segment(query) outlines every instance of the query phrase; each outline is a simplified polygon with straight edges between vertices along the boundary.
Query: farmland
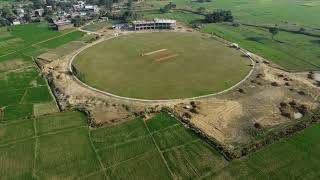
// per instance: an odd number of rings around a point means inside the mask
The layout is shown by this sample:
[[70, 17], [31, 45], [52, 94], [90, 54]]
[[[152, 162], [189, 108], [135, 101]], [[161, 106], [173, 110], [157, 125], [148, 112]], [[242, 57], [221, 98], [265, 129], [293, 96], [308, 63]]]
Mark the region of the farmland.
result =
[[59, 32], [48, 29], [48, 25], [45, 23], [40, 23], [36, 24], [31, 24], [9, 27], [11, 28], [1, 28], [0, 31], [0, 88], [1, 88], [0, 93], [1, 97], [0, 102], [0, 107], [3, 112], [3, 121], [9, 121], [21, 119], [26, 119], [36, 115], [49, 114], [47, 113], [58, 112], [57, 107], [50, 93], [45, 80], [41, 75], [31, 56], [35, 56], [41, 52], [58, 47], [64, 44], [82, 37], [84, 33], [77, 31], [71, 31]]
[[6, 166], [1, 166], [0, 175], [5, 179], [19, 179], [37, 177], [43, 179], [61, 178], [66, 179], [74, 178], [89, 179], [93, 178], [102, 179], [139, 179], [143, 177], [149, 179], [168, 179], [175, 178], [192, 179], [196, 178], [207, 179], [217, 178], [222, 179], [291, 178], [289, 179], [304, 177], [310, 179], [314, 179], [320, 176], [317, 170], [319, 163], [319, 143], [318, 138], [320, 126], [316, 125], [300, 133], [265, 148], [244, 158], [229, 162], [209, 145], [178, 121], [166, 113], [162, 112], [147, 120], [137, 118], [116, 126], [94, 129], [90, 129], [86, 126], [87, 122], [85, 114], [78, 112], [65, 112], [17, 122], [5, 123], [0, 126], [1, 137], [0, 146], [0, 163]]
[[[235, 17], [235, 21], [244, 24], [239, 27], [235, 27], [230, 24], [206, 24], [201, 29], [202, 32], [213, 33], [239, 45], [251, 51], [271, 60], [275, 63], [280, 65], [288, 70], [296, 71], [319, 70], [319, 30], [319, 23], [317, 23], [318, 16], [316, 12], [320, 10], [320, 7], [316, 1], [296, 1], [282, 0], [274, 2], [261, 0], [252, 2], [247, 0], [235, 1], [226, 1], [220, 0], [209, 2], [201, 3], [194, 1], [186, 1], [176, 0], [171, 2], [177, 3], [177, 9], [184, 9], [196, 11], [200, 7], [205, 7], [208, 12], [219, 9], [226, 9], [231, 10]], [[161, 17], [168, 18], [178, 19], [182, 22], [190, 25], [203, 19], [203, 16], [189, 12], [184, 12], [180, 10], [176, 10], [168, 13], [150, 12], [149, 11], [141, 13], [147, 18]], [[275, 41], [271, 40], [271, 35], [265, 27], [272, 27], [276, 24], [287, 31], [299, 31], [302, 27], [307, 31], [317, 36], [310, 36], [297, 33], [287, 32], [281, 31], [276, 37]], [[145, 4], [155, 7], [162, 7], [168, 2], [160, 1], [149, 1]], [[257, 27], [246, 26], [249, 25], [259, 26]], [[294, 55], [290, 52], [296, 52]]]
[[[228, 9], [232, 11], [236, 17], [236, 20], [243, 22], [247, 22], [259, 24], [263, 23], [266, 24], [280, 24], [286, 22], [290, 24], [306, 25], [312, 27], [319, 27], [317, 14], [320, 10], [320, 6], [318, 2], [314, 0], [293, 0], [295, 1], [287, 0], [270, 1], [262, 0], [253, 1], [243, 0], [231, 0], [227, 1], [221, 0], [217, 0], [209, 2], [200, 3], [196, 1], [174, 0], [170, 2], [177, 3], [177, 8], [187, 8], [195, 10], [199, 7], [205, 7], [208, 11], [212, 11], [218, 9]], [[154, 8], [158, 7], [162, 7], [169, 2], [163, 1], [150, 0], [145, 3], [152, 4]], [[312, 6], [308, 6], [309, 3]]]
[[[237, 83], [247, 75], [251, 67], [250, 61], [238, 51], [217, 41], [213, 34], [235, 43], [256, 54], [251, 54], [256, 63], [252, 76], [233, 91], [210, 98], [191, 101], [183, 99], [162, 103], [145, 104], [140, 102], [117, 99], [86, 89], [74, 79], [67, 66], [74, 51], [91, 43], [99, 37], [94, 33], [88, 35], [75, 29], [60, 31], [50, 30], [45, 22], [0, 28], [0, 179], [178, 179], [319, 179], [320, 153], [320, 129], [319, 120], [308, 117], [319, 117], [320, 112], [312, 111], [319, 106], [318, 94], [320, 83], [307, 72], [295, 73], [284, 71], [276, 66], [272, 62], [294, 72], [316, 70], [320, 69], [320, 31], [319, 20], [320, 2], [313, 0], [280, 0], [276, 1], [264, 0], [251, 1], [245, 0], [217, 0], [201, 3], [195, 1], [173, 0], [177, 5], [177, 9], [161, 14], [157, 9], [166, 5], [168, 1], [150, 0], [136, 3], [154, 10], [144, 12], [140, 8], [141, 18], [171, 18], [177, 20], [182, 32], [150, 33], [140, 33], [130, 34], [96, 44], [78, 55], [74, 62], [81, 74], [81, 80], [97, 88], [122, 96], [153, 99], [180, 98], [203, 95], [223, 90]], [[204, 16], [194, 13], [200, 7], [206, 7], [207, 12], [218, 9], [231, 9], [239, 26], [232, 23], [205, 24], [198, 26], [196, 30], [189, 28], [202, 23]], [[100, 39], [128, 33], [104, 28], [109, 27], [113, 21], [94, 23], [81, 28], [88, 31], [99, 31]], [[223, 145], [236, 149], [242, 145], [246, 148], [237, 159], [228, 160], [220, 153]], [[276, 23], [283, 29], [272, 39], [267, 27], [273, 27]], [[51, 59], [38, 67], [35, 63], [41, 57]], [[294, 31], [302, 27], [313, 36]], [[196, 132], [200, 132], [213, 141], [205, 140]], [[0, 6], [10, 2], [6, 0], [0, 0]], [[275, 135], [274, 139], [266, 139], [267, 135]], [[178, 116], [168, 113], [163, 109], [168, 109]], [[212, 143], [222, 145], [215, 149]], [[182, 117], [188, 125], [181, 122]], [[303, 118], [296, 118], [297, 113]], [[267, 59], [260, 59], [260, 55]], [[314, 112], [318, 116], [311, 116]], [[302, 122], [309, 122], [308, 126]]]
[[[241, 52], [205, 35], [198, 33], [143, 33], [129, 35], [102, 42], [81, 52], [74, 61], [74, 65], [84, 78], [83, 80], [90, 85], [97, 88], [120, 96], [147, 99], [160, 99], [181, 98], [205, 95], [221, 91], [227, 89], [243, 79], [249, 73], [251, 61], [247, 58], [242, 56]], [[126, 54], [123, 54], [122, 48], [126, 48]]]

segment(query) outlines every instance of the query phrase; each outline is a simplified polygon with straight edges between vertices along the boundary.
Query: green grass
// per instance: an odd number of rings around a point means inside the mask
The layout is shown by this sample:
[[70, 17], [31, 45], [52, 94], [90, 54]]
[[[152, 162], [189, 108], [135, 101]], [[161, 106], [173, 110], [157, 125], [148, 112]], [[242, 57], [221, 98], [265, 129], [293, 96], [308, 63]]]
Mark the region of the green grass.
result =
[[168, 114], [164, 112], [161, 112], [157, 114], [149, 121], [146, 121], [146, 123], [150, 132], [154, 132], [174, 125], [179, 125], [179, 123], [175, 118]]
[[195, 142], [189, 143], [181, 147], [174, 148], [169, 151], [164, 152], [164, 156], [173, 172], [175, 176], [179, 179], [193, 179], [201, 177], [220, 169], [226, 166], [228, 162], [218, 153], [214, 150], [207, 144], [202, 141], [197, 141]]
[[91, 132], [92, 139], [94, 144], [98, 149], [102, 148], [116, 145], [142, 136], [146, 136], [148, 133], [143, 124], [142, 120], [139, 118], [132, 120], [125, 122], [119, 126], [115, 126], [97, 129]]
[[[85, 115], [79, 112], [65, 112], [34, 119], [0, 124], [0, 176], [5, 179], [30, 179], [38, 177], [40, 179], [106, 179], [106, 177], [110, 179], [171, 179], [172, 177], [168, 169], [172, 172], [173, 177], [177, 179], [297, 179], [305, 178], [310, 179], [318, 179], [320, 175], [318, 168], [320, 164], [320, 142], [318, 137], [320, 130], [320, 125], [316, 125], [288, 138], [264, 148], [246, 157], [228, 162], [213, 148], [178, 122], [174, 123], [172, 117], [163, 112], [148, 120], [136, 119], [110, 127], [92, 129], [82, 126], [85, 121]], [[156, 127], [151, 134], [149, 128]], [[100, 159], [105, 170], [101, 170]], [[149, 126], [154, 124], [158, 126]], [[36, 125], [35, 129], [32, 124]]]
[[206, 26], [201, 30], [204, 32], [209, 33], [213, 32], [218, 35], [232, 42], [238, 43], [241, 46], [251, 51], [268, 59], [270, 59], [276, 64], [280, 65], [289, 70], [297, 71], [318, 70], [320, 69], [320, 45], [317, 41], [318, 38], [313, 37], [309, 36], [285, 32], [281, 32], [275, 37], [275, 41], [272, 40], [270, 34], [267, 30], [258, 28], [242, 26], [240, 27], [235, 27], [227, 25], [219, 24], [211, 24]]
[[76, 31], [69, 33], [63, 36], [50, 40], [43, 43], [38, 44], [38, 46], [42, 47], [51, 48], [49, 49], [56, 48], [65, 44], [72, 41], [79, 39], [84, 36], [85, 33], [80, 31]]
[[35, 119], [37, 128], [37, 132], [39, 135], [52, 132], [53, 131], [76, 127], [85, 126], [87, 123], [87, 118], [84, 113], [79, 112], [75, 111], [76, 112], [68, 112], [56, 113], [49, 115], [45, 116], [41, 116]]
[[143, 18], [145, 19], [162, 18], [167, 18], [174, 19], [181, 23], [187, 24], [187, 25], [199, 20], [200, 20], [204, 18], [204, 16], [192, 13], [191, 12], [177, 11], [166, 13], [161, 13], [157, 11], [152, 11], [150, 12], [145, 12], [141, 13]]
[[[199, 33], [140, 33], [142, 34], [128, 35], [106, 41], [89, 48], [79, 54], [73, 62], [82, 75], [80, 78], [90, 85], [99, 89], [121, 96], [146, 99], [162, 99], [181, 98], [199, 96], [217, 92], [227, 89], [241, 80], [247, 75], [250, 69], [250, 60], [242, 56], [240, 52], [207, 36]], [[166, 51], [151, 55], [141, 56], [141, 54], [158, 50], [164, 48], [168, 50]], [[176, 57], [157, 62], [156, 60], [162, 57], [165, 57], [173, 53], [177, 53]], [[126, 53], [123, 53], [123, 49], [126, 49]]]
[[318, 169], [320, 162], [319, 139], [320, 125], [316, 125], [299, 133], [265, 148], [242, 159], [233, 161], [226, 167], [208, 177], [208, 179], [223, 179], [227, 178], [238, 179], [268, 178], [275, 179], [293, 179], [297, 178], [314, 179], [318, 179], [320, 176]]
[[16, 105], [8, 106], [6, 107], [4, 111], [4, 119], [5, 121], [16, 120], [20, 118], [27, 118], [32, 116], [33, 114], [33, 105], [31, 104], [14, 104]]
[[27, 88], [26, 92], [25, 96], [24, 94], [23, 102], [34, 103], [39, 103], [52, 101], [52, 97], [51, 94], [50, 94], [47, 86], [38, 86], [40, 87]]
[[138, 180], [145, 179], [171, 179], [171, 177], [164, 164], [161, 158], [158, 154], [158, 152], [149, 152], [130, 161], [129, 162], [120, 164], [107, 170], [107, 176], [111, 179], [134, 179]]
[[85, 128], [79, 128], [81, 129], [76, 129], [55, 135], [43, 136], [39, 138], [37, 164], [37, 174], [40, 179], [51, 179], [55, 178], [60, 179], [72, 179], [87, 175], [89, 173], [97, 171], [100, 169], [99, 163], [96, 157], [95, 153], [90, 144], [89, 137]]
[[1, 91], [0, 92], [0, 98], [1, 96], [0, 103], [0, 107], [6, 106], [10, 105], [19, 104], [24, 94], [25, 90], [23, 89], [16, 89], [18, 90]]
[[111, 22], [101, 21], [103, 22], [95, 22], [91, 23], [88, 25], [83, 27], [82, 29], [87, 31], [91, 31], [94, 32], [102, 29], [103, 28], [110, 28], [112, 26]]
[[[290, 24], [295, 24], [314, 27], [319, 27], [318, 18], [318, 13], [320, 10], [320, 6], [316, 4], [311, 7], [305, 6], [303, 5], [306, 3], [318, 2], [315, 0], [301, 0], [297, 1], [287, 0], [270, 1], [266, 0], [258, 0], [254, 1], [244, 0], [214, 0], [210, 2], [206, 3], [199, 3], [195, 1], [175, 0], [170, 1], [177, 4], [177, 8], [186, 8], [195, 10], [200, 7], [205, 7], [208, 11], [212, 11], [218, 9], [228, 9], [232, 11], [237, 21], [238, 20], [243, 21], [251, 23], [278, 24], [286, 22]], [[146, 4], [153, 4], [155, 9], [156, 8], [164, 7], [163, 6], [169, 2], [165, 1], [149, 0]]]
[[151, 137], [143, 137], [145, 138], [140, 138], [136, 140], [132, 140], [126, 143], [126, 141], [122, 144], [105, 148], [99, 150], [99, 154], [103, 163], [107, 168], [112, 167], [131, 159], [135, 159], [136, 157], [143, 156], [148, 153], [157, 152], [154, 145]]
[[183, 145], [187, 142], [189, 142], [193, 140], [198, 140], [198, 136], [195, 135], [194, 132], [189, 129], [185, 128], [183, 125], [179, 124], [180, 125], [170, 127], [164, 130], [161, 130], [153, 134], [153, 136], [158, 145], [161, 150], [166, 150], [176, 146]]
[[34, 132], [33, 121], [29, 120], [25, 120], [23, 121], [7, 124], [0, 124], [0, 144], [3, 144], [18, 140], [25, 138], [29, 138], [34, 136]]
[[0, 147], [0, 175], [1, 179], [32, 179], [32, 173], [33, 167], [32, 165], [34, 161], [34, 144], [35, 144], [34, 140], [31, 140], [20, 143], [3, 147]]

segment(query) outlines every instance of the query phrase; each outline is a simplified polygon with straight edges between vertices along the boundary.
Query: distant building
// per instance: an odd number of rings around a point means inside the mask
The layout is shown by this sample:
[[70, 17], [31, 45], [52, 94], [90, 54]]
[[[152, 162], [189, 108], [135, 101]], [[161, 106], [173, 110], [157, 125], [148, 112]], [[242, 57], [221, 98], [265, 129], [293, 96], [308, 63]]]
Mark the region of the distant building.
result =
[[84, 8], [86, 11], [93, 12], [95, 13], [99, 12], [99, 7], [96, 5], [85, 5]]
[[121, 30], [126, 28], [129, 26], [126, 24], [116, 24], [111, 26], [113, 27], [112, 28], [116, 30]]
[[46, 10], [49, 11], [53, 11], [53, 7], [51, 6], [46, 6]]
[[42, 8], [40, 9], [33, 10], [32, 15], [38, 17], [42, 17], [44, 13], [44, 9]]
[[18, 20], [14, 20], [12, 23], [12, 25], [20, 25], [22, 23]]
[[56, 30], [61, 31], [67, 29], [73, 28], [75, 26], [70, 22], [72, 21], [68, 20], [64, 19], [65, 20], [54, 20], [53, 23]]
[[16, 11], [17, 16], [21, 18], [24, 17], [25, 13], [24, 9], [20, 8], [16, 8], [15, 13]]
[[155, 20], [147, 21], [133, 21], [132, 26], [133, 24], [133, 29], [136, 31], [145, 30], [160, 29], [158, 30], [165, 29], [172, 29], [172, 30], [176, 28], [176, 20], [160, 19], [153, 19]]

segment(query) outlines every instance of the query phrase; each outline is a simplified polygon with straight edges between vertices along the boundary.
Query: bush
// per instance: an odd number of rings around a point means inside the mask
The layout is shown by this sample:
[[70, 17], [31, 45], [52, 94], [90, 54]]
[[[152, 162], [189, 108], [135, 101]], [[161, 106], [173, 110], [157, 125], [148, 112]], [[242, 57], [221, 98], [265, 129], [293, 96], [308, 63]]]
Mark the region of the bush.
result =
[[205, 16], [205, 20], [207, 23], [211, 23], [226, 22], [233, 22], [234, 20], [234, 18], [231, 11], [229, 10], [220, 10], [216, 11], [212, 13], [208, 14]]

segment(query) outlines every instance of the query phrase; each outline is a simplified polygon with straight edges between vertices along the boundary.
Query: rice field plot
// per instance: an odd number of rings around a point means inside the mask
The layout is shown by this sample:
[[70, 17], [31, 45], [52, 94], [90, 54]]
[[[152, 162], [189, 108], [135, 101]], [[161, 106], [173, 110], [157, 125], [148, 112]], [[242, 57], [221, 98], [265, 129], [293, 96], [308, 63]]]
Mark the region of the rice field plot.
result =
[[229, 163], [221, 155], [209, 145], [201, 140], [197, 141], [185, 142], [185, 144], [181, 146], [174, 147], [170, 149], [163, 152], [165, 158], [168, 163], [170, 168], [177, 179], [193, 179], [201, 177], [223, 168]]
[[177, 146], [183, 145], [190, 142], [197, 141], [199, 140], [199, 137], [191, 130], [185, 127], [181, 124], [177, 124], [164, 129], [158, 131], [154, 133], [152, 133], [152, 135], [157, 143], [160, 149], [160, 150], [164, 151], [168, 150]]
[[110, 127], [95, 129], [96, 130], [91, 131], [91, 137], [94, 144], [97, 149], [100, 149], [105, 147], [114, 146], [118, 144], [122, 144], [133, 139], [138, 139], [136, 138], [147, 136], [149, 132], [145, 128], [142, 119], [138, 118], [137, 119], [131, 120], [127, 122], [125, 122], [120, 125], [118, 125]]
[[34, 154], [35, 140], [33, 139], [31, 140], [30, 140], [19, 143], [6, 146], [0, 147], [0, 175], [1, 179], [33, 179], [33, 172]]
[[162, 160], [157, 151], [153, 151], [147, 153], [142, 156], [135, 157], [134, 159], [125, 163], [118, 164], [118, 165], [107, 169], [106, 172], [107, 176], [111, 179], [134, 179], [138, 180], [145, 179], [171, 179], [171, 176]]
[[4, 72], [0, 74], [1, 79], [0, 80], [0, 94], [1, 98], [0, 101], [0, 105], [4, 110], [4, 120], [15, 120], [33, 116], [33, 103], [52, 103], [53, 99], [45, 82], [43, 78], [40, 76], [38, 71], [34, 65], [28, 66], [9, 72]]
[[318, 168], [320, 164], [320, 142], [318, 137], [319, 135], [320, 125], [316, 125], [306, 129], [302, 132], [269, 146], [244, 158], [230, 162], [229, 165], [222, 169], [213, 173], [205, 179], [223, 179], [227, 178], [236, 179], [256, 179], [260, 178], [267, 179], [318, 179], [320, 175]]
[[238, 43], [242, 47], [247, 49], [255, 53], [273, 61], [275, 63], [289, 70], [295, 71], [299, 71], [318, 70], [320, 69], [320, 44], [318, 40], [319, 38], [298, 34], [291, 33], [287, 32], [280, 32], [273, 41], [268, 30], [259, 28], [242, 26], [238, 27], [234, 27], [229, 25], [219, 24], [209, 24], [204, 27], [201, 31], [208, 33], [214, 33], [232, 42]]
[[101, 167], [95, 153], [93, 148], [92, 148], [88, 134], [88, 130], [85, 128], [76, 128], [74, 129], [68, 130], [62, 133], [60, 133], [42, 136], [38, 139], [37, 151], [36, 166], [36, 173], [39, 179], [73, 179], [88, 175], [89, 174], [101, 170]]
[[35, 134], [32, 120], [23, 120], [25, 121], [20, 121], [12, 123], [10, 123], [0, 124], [0, 145], [3, 144], [8, 143], [19, 140], [27, 138], [32, 138]]
[[36, 117], [49, 114], [58, 112], [58, 109], [56, 103], [52, 101], [53, 102], [39, 103], [33, 104], [33, 115]]
[[[106, 170], [106, 175], [111, 179], [141, 179], [142, 177], [146, 179], [169, 179], [170, 175], [168, 170], [156, 147], [152, 138], [145, 127], [142, 119], [137, 119], [117, 126], [94, 130], [91, 133], [92, 139], [94, 144], [99, 145], [96, 146], [98, 154]], [[104, 137], [106, 145], [102, 145]], [[119, 129], [119, 132], [115, 131]], [[98, 130], [98, 133], [94, 132]]]
[[45, 23], [37, 23], [33, 24], [29, 24], [23, 25], [13, 26], [9, 28], [0, 28], [0, 37], [5, 35], [6, 39], [0, 39], [0, 44], [1, 48], [0, 51], [0, 55], [4, 55], [11, 52], [18, 50], [20, 50], [29, 46], [34, 43], [38, 42], [42, 40], [51, 38], [60, 34], [61, 34], [61, 32], [50, 30], [48, 29], [48, 25]]
[[[220, 9], [227, 9], [232, 11], [234, 16], [237, 21], [252, 23], [276, 24], [280, 24], [286, 22], [289, 24], [297, 24], [305, 26], [319, 27], [318, 18], [317, 14], [320, 10], [319, 2], [314, 0], [298, 0], [300, 1], [284, 0], [273, 1], [267, 0], [258, 0], [254, 1], [246, 0], [218, 0], [207, 2], [201, 3], [197, 1], [174, 0], [170, 2], [177, 4], [177, 9], [182, 8], [191, 9], [195, 11], [200, 7], [205, 7], [209, 13], [210, 12]], [[163, 1], [151, 0], [146, 3], [153, 6], [153, 8], [159, 8], [169, 3], [167, 1]]]
[[156, 131], [172, 126], [181, 124], [176, 120], [176, 118], [172, 116], [165, 112], [161, 112], [157, 114], [150, 120], [146, 121], [146, 124], [151, 133]]
[[47, 86], [39, 86], [37, 87], [28, 88], [27, 87], [26, 92], [22, 100], [22, 102], [29, 103], [38, 103], [49, 102], [53, 101], [51, 94], [50, 94]]
[[25, 90], [26, 89], [18, 89], [16, 90], [6, 90], [0, 91], [0, 98], [1, 96], [0, 103], [0, 107], [2, 107], [10, 105], [19, 104], [24, 94]]
[[[212, 168], [219, 169], [226, 165], [226, 160], [212, 148], [191, 131], [185, 127], [173, 117], [165, 112], [157, 113], [153, 118], [147, 120], [137, 119], [112, 127], [108, 127], [94, 130], [90, 132], [93, 143], [97, 149], [98, 154], [106, 170], [106, 175], [111, 179], [125, 179], [130, 177], [130, 179], [140, 179], [146, 177], [146, 179], [159, 179], [186, 178], [188, 179], [202, 176], [212, 171]], [[188, 169], [193, 172], [188, 174]], [[144, 132], [138, 134], [138, 132]]]
[[64, 35], [47, 41], [39, 44], [36, 45], [38, 46], [53, 49], [75, 40], [79, 39], [84, 36], [85, 33], [80, 31], [74, 31], [69, 33], [68, 33]]
[[15, 71], [6, 73], [5, 78], [3, 81], [4, 83], [0, 85], [1, 89], [4, 90], [19, 89], [23, 89], [29, 87], [35, 87], [39, 85], [45, 85], [43, 79], [41, 81], [39, 77], [40, 75], [36, 67], [32, 66], [33, 67], [28, 67], [24, 69], [20, 69], [19, 71]]
[[4, 109], [4, 121], [10, 121], [19, 119], [23, 119], [32, 117], [33, 113], [33, 104], [13, 104], [15, 105], [6, 106]]
[[61, 130], [70, 128], [74, 128], [84, 126], [88, 125], [87, 124], [87, 118], [85, 114], [81, 112], [75, 111], [66, 112], [56, 113], [55, 113], [48, 115], [42, 116], [35, 118], [35, 122], [37, 129], [37, 134], [40, 135], [48, 133], [58, 131], [56, 130]]

